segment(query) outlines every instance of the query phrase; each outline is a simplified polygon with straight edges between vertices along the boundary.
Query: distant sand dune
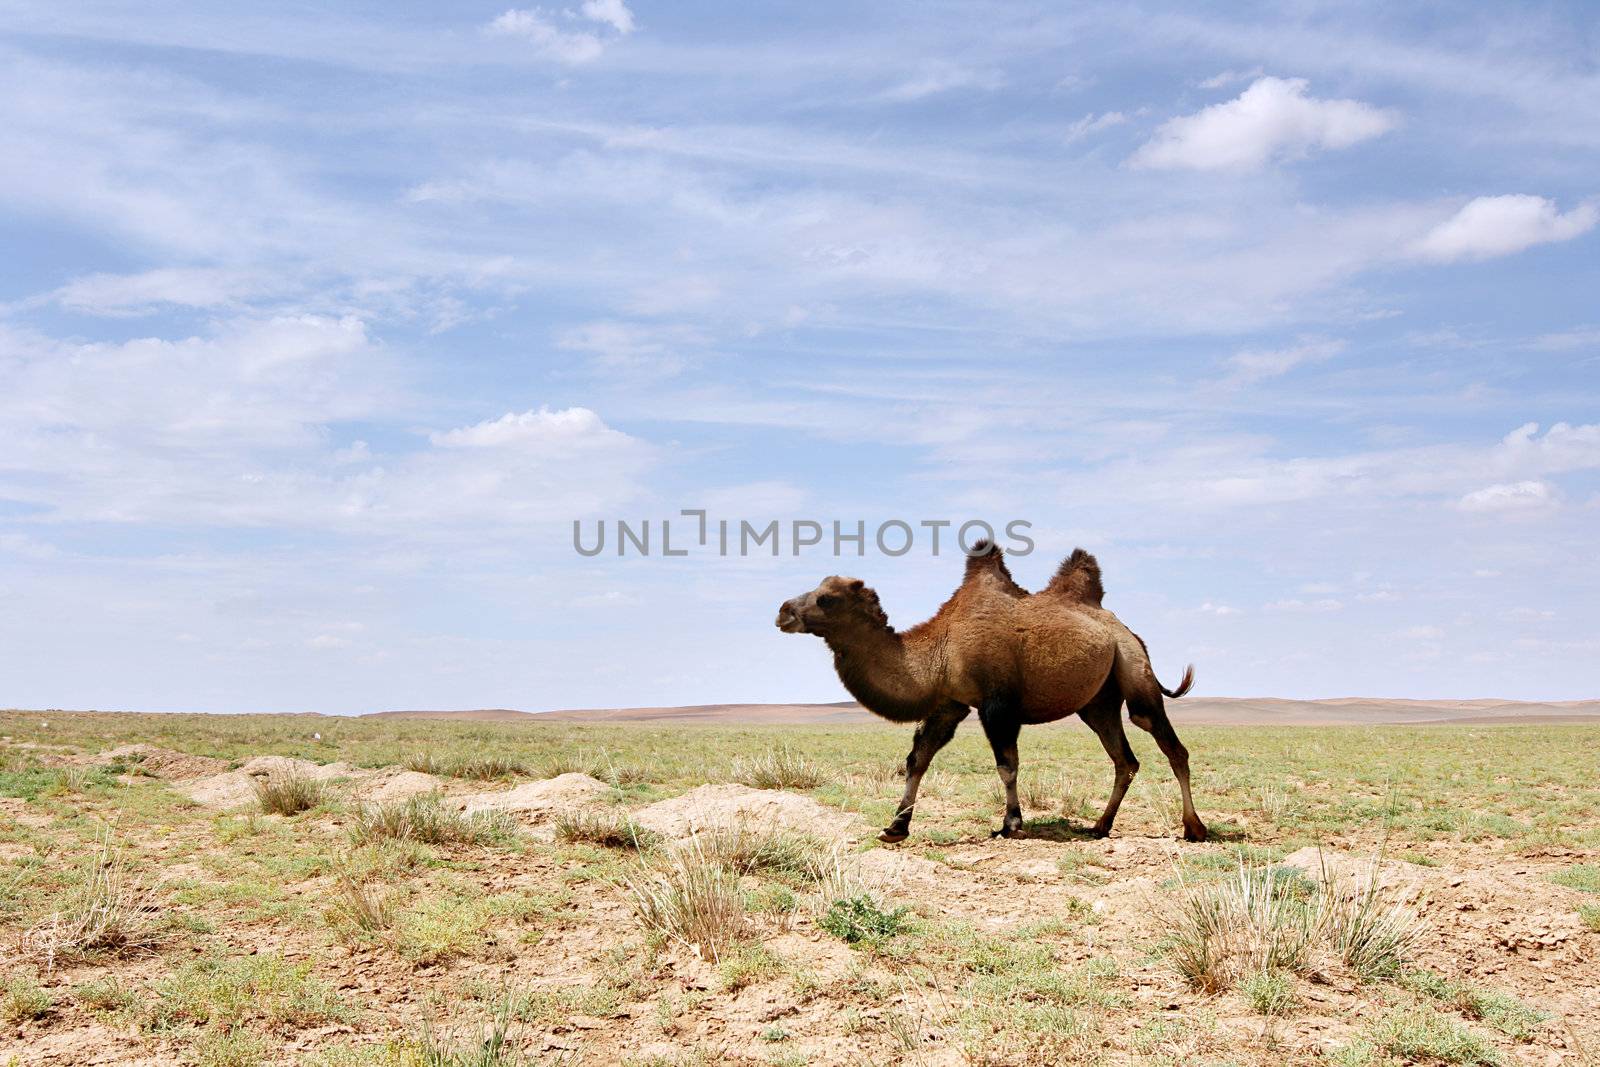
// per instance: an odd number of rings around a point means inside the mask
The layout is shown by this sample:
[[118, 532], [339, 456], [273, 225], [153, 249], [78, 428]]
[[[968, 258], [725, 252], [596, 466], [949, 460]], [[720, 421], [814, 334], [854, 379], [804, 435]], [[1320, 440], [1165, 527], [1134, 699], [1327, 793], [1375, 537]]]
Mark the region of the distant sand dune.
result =
[[[1487, 698], [1464, 700], [1425, 700], [1352, 697], [1320, 700], [1189, 697], [1167, 703], [1176, 725], [1246, 725], [1541, 724], [1600, 721], [1600, 701], [1524, 702]], [[719, 704], [677, 707], [575, 709], [537, 713], [505, 709], [446, 711], [391, 711], [372, 713], [376, 717], [511, 721], [637, 723], [699, 723], [721, 725], [816, 725], [882, 722], [852, 701], [828, 704]]]

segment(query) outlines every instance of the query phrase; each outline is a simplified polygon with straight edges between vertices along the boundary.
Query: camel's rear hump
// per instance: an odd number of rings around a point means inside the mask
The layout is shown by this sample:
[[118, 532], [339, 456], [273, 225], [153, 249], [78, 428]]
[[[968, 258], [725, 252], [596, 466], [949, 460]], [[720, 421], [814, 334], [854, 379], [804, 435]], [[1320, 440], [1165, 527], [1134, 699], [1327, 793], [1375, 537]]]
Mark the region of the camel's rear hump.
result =
[[1101, 608], [1104, 592], [1100, 568], [1096, 558], [1082, 548], [1075, 548], [1071, 555], [1062, 563], [1044, 591], [1045, 594]]

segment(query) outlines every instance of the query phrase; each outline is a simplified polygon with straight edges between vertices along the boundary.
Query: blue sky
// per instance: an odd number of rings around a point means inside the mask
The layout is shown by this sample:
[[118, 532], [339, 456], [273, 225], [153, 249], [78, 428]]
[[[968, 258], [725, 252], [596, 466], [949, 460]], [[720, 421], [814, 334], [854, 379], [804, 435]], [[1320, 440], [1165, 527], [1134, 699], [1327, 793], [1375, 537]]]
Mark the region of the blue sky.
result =
[[1164, 678], [1196, 662], [1200, 692], [1219, 695], [1577, 698], [1594, 696], [1600, 601], [1593, 546], [1600, 517], [1600, 38], [1585, 6], [1230, 5], [704, 5], [589, 0], [570, 7], [372, 4], [296, 8], [0, 1], [0, 706], [353, 712], [401, 707], [566, 707], [843, 698], [821, 643], [775, 630], [775, 605], [832, 572], [863, 576], [902, 625], [926, 618], [955, 584], [960, 559], [919, 546], [902, 557], [579, 557], [571, 547], [572, 520], [660, 519], [694, 507], [737, 521], [1029, 520], [1037, 549], [1013, 568], [1032, 587], [1077, 543], [1101, 556], [1111, 606], [1148, 639]]

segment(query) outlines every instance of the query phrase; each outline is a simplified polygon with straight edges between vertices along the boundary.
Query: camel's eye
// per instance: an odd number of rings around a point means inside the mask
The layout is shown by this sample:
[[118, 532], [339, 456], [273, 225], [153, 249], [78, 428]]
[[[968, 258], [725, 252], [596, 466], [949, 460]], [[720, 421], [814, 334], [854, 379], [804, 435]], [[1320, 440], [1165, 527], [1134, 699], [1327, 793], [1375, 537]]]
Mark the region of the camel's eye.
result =
[[820, 594], [817, 598], [817, 605], [824, 610], [830, 609], [839, 603], [840, 598], [833, 594]]

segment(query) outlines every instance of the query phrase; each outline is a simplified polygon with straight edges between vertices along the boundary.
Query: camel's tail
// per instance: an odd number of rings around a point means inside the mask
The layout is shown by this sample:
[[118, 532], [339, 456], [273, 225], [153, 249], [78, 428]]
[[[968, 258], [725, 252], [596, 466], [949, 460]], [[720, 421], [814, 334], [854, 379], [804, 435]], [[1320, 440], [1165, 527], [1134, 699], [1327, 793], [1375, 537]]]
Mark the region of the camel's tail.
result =
[[1194, 679], [1194, 669], [1192, 664], [1186, 666], [1184, 674], [1180, 683], [1176, 690], [1169, 690], [1157, 683], [1161, 690], [1167, 697], [1175, 699], [1183, 697], [1192, 687]]

